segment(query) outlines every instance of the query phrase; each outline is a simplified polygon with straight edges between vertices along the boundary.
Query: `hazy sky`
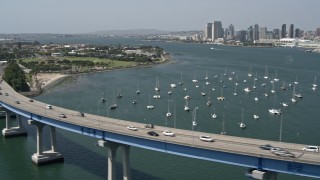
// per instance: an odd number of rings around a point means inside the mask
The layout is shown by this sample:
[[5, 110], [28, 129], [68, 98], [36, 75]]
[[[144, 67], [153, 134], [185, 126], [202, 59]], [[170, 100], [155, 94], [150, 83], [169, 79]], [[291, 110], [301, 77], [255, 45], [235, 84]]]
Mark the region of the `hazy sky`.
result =
[[49, 0], [0, 0], [0, 33], [84, 33], [102, 30], [137, 29], [140, 28], [166, 30], [170, 31], [189, 30], [203, 30], [206, 23], [215, 20], [221, 20], [224, 28], [234, 23], [235, 30], [244, 29], [256, 23], [261, 27], [268, 27], [268, 31], [274, 28], [280, 28], [283, 23], [289, 24], [293, 23], [296, 28], [307, 30], [314, 30], [320, 26], [320, 0]]

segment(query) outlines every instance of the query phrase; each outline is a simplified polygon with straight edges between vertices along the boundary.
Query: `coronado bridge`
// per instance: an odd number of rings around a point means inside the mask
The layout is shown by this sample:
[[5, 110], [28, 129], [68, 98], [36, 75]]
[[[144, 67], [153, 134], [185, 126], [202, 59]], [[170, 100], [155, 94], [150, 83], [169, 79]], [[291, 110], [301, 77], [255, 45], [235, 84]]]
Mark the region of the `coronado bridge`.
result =
[[[0, 88], [1, 86], [0, 105], [2, 110], [6, 115], [6, 126], [2, 131], [3, 137], [26, 135], [27, 133], [22, 125], [22, 120], [27, 119], [29, 124], [37, 126], [37, 152], [31, 156], [32, 162], [39, 165], [59, 161], [63, 161], [63, 156], [56, 147], [55, 127], [92, 137], [98, 139], [98, 145], [107, 148], [108, 168], [108, 179], [111, 180], [115, 179], [115, 158], [117, 149], [122, 147], [123, 179], [127, 180], [131, 179], [130, 168], [130, 146], [131, 146], [183, 156], [245, 167], [252, 169], [252, 176], [257, 179], [276, 179], [277, 173], [284, 173], [317, 178], [320, 178], [320, 153], [316, 152], [306, 152], [301, 149], [307, 145], [272, 141], [238, 137], [200, 132], [156, 126], [151, 130], [158, 133], [160, 136], [151, 136], [147, 133], [151, 129], [145, 128], [145, 124], [89, 114], [82, 116], [79, 112], [55, 106], [50, 109], [46, 108], [46, 104], [37, 100], [30, 101], [30, 99], [14, 91], [5, 81], [1, 80]], [[294, 155], [296, 157], [288, 157], [278, 156], [272, 153], [268, 150], [264, 150], [258, 147], [264, 144], [271, 144], [276, 147], [280, 147]], [[50, 127], [51, 150], [44, 152], [42, 143], [43, 127], [46, 125]], [[18, 127], [10, 127], [10, 115], [15, 115], [18, 122]], [[199, 137], [203, 135], [209, 136], [213, 138], [213, 142], [200, 141]], [[174, 137], [166, 136], [161, 133], [166, 130], [176, 133]], [[137, 128], [135, 131], [129, 130], [128, 125]], [[65, 114], [67, 117], [60, 117], [60, 114]]]

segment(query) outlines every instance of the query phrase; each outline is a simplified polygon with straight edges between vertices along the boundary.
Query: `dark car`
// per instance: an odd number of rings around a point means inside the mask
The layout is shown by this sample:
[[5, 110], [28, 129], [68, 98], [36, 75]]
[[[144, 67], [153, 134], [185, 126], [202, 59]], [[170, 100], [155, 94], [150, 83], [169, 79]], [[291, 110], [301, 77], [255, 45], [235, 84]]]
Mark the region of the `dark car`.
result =
[[272, 147], [273, 149], [273, 146], [269, 144], [264, 144], [266, 145], [260, 145], [259, 147], [264, 150], [271, 150]]
[[152, 124], [147, 124], [146, 123], [145, 128], [150, 128], [150, 129], [154, 128], [154, 125]]
[[149, 135], [152, 136], [159, 136], [159, 134], [153, 131], [150, 131], [146, 133]]
[[29, 102], [33, 102], [33, 99], [29, 99]]

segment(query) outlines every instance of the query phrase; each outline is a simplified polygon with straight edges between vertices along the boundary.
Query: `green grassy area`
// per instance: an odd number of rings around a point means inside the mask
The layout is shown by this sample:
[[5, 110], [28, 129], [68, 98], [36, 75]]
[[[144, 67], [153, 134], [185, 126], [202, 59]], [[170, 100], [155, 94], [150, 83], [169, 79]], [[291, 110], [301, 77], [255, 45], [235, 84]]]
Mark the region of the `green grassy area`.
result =
[[[123, 61], [113, 60], [113, 61], [110, 59], [104, 58], [86, 57], [59, 57], [55, 59], [61, 60], [78, 61], [93, 61], [95, 63], [99, 63], [108, 64], [115, 68], [119, 67], [134, 66], [138, 64], [135, 62], [131, 62]], [[31, 62], [35, 62], [40, 61], [45, 59], [39, 58], [34, 58], [32, 59], [25, 59], [21, 61], [28, 63]]]

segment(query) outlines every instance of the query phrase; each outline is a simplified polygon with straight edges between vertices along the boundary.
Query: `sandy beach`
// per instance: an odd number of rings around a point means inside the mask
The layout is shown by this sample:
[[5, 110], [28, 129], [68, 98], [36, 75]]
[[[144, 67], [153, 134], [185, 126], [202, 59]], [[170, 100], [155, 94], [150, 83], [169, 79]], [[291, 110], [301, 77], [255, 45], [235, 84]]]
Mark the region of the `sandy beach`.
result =
[[42, 90], [45, 90], [49, 88], [58, 83], [66, 77], [69, 75], [66, 75], [58, 73], [39, 73], [35, 76], [37, 77], [32, 77], [36, 79], [38, 83], [38, 88], [40, 84], [40, 86]]

